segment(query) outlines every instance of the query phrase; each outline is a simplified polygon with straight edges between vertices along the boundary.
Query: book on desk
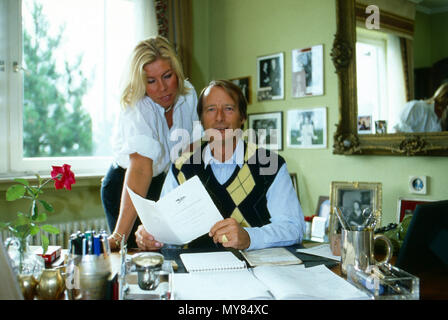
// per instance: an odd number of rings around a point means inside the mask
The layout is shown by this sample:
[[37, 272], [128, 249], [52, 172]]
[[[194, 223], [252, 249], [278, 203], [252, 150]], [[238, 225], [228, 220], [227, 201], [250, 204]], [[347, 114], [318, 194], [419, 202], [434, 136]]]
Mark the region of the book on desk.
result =
[[[174, 273], [173, 278], [173, 285], [174, 299], [185, 300], [233, 300], [264, 299], [268, 300], [277, 299], [285, 300], [290, 299], [328, 299], [334, 300], [343, 299], [370, 299], [367, 295], [342, 278], [335, 274], [323, 265], [307, 268], [302, 264], [268, 264], [249, 268], [231, 252], [221, 252], [191, 253], [180, 255], [186, 269], [192, 271], [187, 273]], [[321, 283], [321, 286], [316, 286], [316, 283]]]

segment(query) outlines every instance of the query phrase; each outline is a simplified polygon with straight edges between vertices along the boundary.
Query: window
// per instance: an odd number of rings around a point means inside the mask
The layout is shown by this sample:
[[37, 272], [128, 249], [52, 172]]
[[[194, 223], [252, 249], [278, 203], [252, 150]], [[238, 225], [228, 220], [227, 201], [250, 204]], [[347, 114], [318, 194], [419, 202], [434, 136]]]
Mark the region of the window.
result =
[[[142, 11], [150, 8], [152, 1], [126, 0], [0, 0], [0, 38], [8, 39], [0, 43], [0, 135], [0, 146], [2, 151], [0, 157], [0, 174], [48, 171], [51, 165], [70, 163], [76, 172], [93, 173], [104, 173], [111, 160], [110, 140], [113, 126], [119, 110], [120, 80], [131, 52], [136, 43], [151, 33], [142, 21]], [[4, 61], [5, 71], [1, 71], [1, 61]]]
[[395, 133], [394, 125], [398, 123], [399, 112], [396, 112], [406, 103], [405, 92], [404, 74], [400, 46], [400, 41], [398, 36], [382, 32], [366, 30], [361, 28], [357, 28], [357, 36], [356, 51], [358, 116], [371, 116], [372, 123], [378, 120], [387, 120], [388, 124], [387, 127], [388, 133]]

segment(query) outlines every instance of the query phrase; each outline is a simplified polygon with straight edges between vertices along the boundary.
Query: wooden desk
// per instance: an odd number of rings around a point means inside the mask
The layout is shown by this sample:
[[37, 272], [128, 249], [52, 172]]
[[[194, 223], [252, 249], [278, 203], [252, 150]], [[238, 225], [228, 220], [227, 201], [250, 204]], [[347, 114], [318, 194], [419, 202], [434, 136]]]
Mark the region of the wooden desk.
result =
[[[420, 300], [448, 300], [448, 275], [435, 273], [423, 273], [425, 274], [416, 275], [420, 280]], [[177, 262], [179, 268], [177, 272], [186, 272], [181, 260], [178, 256], [179, 252], [174, 252], [177, 250], [167, 250], [161, 253], [165, 255], [167, 260], [173, 260]], [[120, 254], [117, 252], [112, 254], [111, 258], [112, 258], [111, 262], [113, 271], [118, 273], [120, 270]], [[340, 263], [330, 268], [334, 273], [344, 278], [341, 274]], [[140, 251], [136, 249], [132, 249], [127, 252], [131, 255]], [[396, 259], [395, 255], [390, 262], [394, 264]], [[295, 253], [295, 249], [290, 251]]]

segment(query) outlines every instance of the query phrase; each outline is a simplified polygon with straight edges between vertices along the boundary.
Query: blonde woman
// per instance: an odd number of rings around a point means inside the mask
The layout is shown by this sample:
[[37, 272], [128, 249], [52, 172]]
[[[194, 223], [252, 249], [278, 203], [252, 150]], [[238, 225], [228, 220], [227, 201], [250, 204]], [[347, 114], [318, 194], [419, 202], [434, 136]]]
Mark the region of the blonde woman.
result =
[[198, 118], [196, 111], [197, 95], [192, 85], [185, 79], [181, 64], [173, 48], [165, 38], [159, 36], [139, 42], [132, 53], [127, 82], [121, 96], [122, 109], [119, 116], [113, 139], [114, 161], [103, 181], [101, 188], [101, 196], [109, 227], [113, 232], [109, 238], [109, 243], [112, 249], [119, 249], [122, 238], [126, 240], [129, 248], [137, 247], [134, 233], [140, 223], [125, 186], [126, 185], [139, 195], [156, 201], [159, 197], [166, 173], [170, 166], [171, 161], [170, 157], [172, 149], [182, 141], [175, 135], [174, 139], [170, 139], [171, 133], [177, 129], [183, 129], [192, 138], [193, 128]]
[[400, 123], [394, 127], [399, 132], [433, 132], [448, 131], [448, 82], [444, 82], [436, 91], [432, 97], [426, 100], [414, 100], [407, 102], [400, 116]]

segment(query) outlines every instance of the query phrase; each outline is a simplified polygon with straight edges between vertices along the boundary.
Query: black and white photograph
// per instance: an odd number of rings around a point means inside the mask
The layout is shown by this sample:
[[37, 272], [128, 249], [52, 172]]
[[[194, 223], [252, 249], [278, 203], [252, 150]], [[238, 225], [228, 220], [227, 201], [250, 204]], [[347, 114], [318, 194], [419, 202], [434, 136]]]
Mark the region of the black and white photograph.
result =
[[295, 98], [309, 96], [323, 95], [323, 44], [311, 47], [292, 50], [292, 96]]
[[250, 137], [251, 141], [267, 149], [274, 150], [283, 150], [283, 137], [282, 139], [283, 129], [282, 116], [283, 112], [275, 112], [271, 113], [266, 113], [248, 114], [248, 122], [249, 132], [251, 132], [256, 136]]
[[376, 225], [380, 225], [381, 215], [381, 183], [359, 182], [331, 182], [331, 189], [330, 204], [331, 208], [337, 207], [341, 209], [343, 215], [345, 220], [350, 227], [360, 227], [366, 224], [370, 213], [378, 220]]
[[273, 100], [284, 99], [284, 53], [277, 53], [279, 54], [270, 55], [257, 58], [257, 72], [258, 76], [257, 87], [257, 97], [258, 101], [269, 100]]
[[233, 83], [240, 87], [246, 99], [248, 104], [251, 104], [251, 77], [249, 76], [245, 77], [243, 77], [230, 79]]
[[287, 131], [287, 146], [291, 148], [327, 148], [327, 130], [326, 111], [326, 107], [316, 107], [318, 108], [288, 110]]

